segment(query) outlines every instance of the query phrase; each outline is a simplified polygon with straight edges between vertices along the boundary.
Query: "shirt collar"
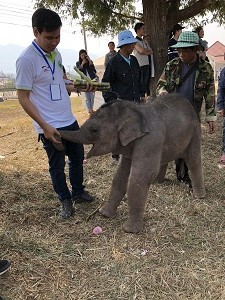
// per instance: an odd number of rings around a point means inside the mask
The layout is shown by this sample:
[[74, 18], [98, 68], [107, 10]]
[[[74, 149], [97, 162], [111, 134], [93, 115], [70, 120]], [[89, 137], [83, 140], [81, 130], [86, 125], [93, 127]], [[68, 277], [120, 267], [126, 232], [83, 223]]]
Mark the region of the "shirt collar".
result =
[[[56, 50], [52, 51], [50, 54], [45, 52], [44, 50], [40, 48], [40, 47], [36, 42], [34, 39], [33, 43], [35, 43], [35, 44], [48, 59], [53, 63], [55, 59], [57, 54]], [[41, 53], [32, 45], [35, 50], [41, 55]]]

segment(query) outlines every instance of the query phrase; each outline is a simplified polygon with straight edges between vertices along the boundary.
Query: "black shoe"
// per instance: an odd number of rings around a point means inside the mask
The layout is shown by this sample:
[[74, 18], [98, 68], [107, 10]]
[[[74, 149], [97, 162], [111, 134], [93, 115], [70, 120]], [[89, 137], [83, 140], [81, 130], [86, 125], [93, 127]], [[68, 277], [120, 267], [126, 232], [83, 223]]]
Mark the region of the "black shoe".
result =
[[118, 162], [120, 157], [119, 155], [112, 155], [112, 159], [114, 162]]
[[192, 188], [192, 184], [191, 180], [189, 176], [185, 176], [184, 178], [180, 178], [177, 180], [184, 184], [188, 186], [190, 188]]
[[4, 274], [9, 268], [11, 264], [8, 260], [0, 260], [0, 275]]
[[67, 199], [61, 202], [60, 214], [59, 212], [59, 214], [62, 219], [66, 219], [71, 217], [72, 216], [73, 208], [72, 202], [71, 200], [67, 200]]
[[73, 201], [76, 203], [74, 204], [81, 203], [90, 203], [94, 201], [94, 199], [88, 192], [84, 191], [83, 192], [83, 193], [78, 196], [73, 198]]

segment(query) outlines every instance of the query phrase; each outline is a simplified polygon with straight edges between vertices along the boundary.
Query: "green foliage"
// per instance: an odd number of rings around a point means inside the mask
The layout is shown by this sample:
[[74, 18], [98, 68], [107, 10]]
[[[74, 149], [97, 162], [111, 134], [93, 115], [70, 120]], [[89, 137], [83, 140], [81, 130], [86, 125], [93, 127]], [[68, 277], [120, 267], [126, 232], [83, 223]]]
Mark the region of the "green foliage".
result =
[[[141, 19], [142, 15], [137, 10], [136, 4], [142, 2], [136, 0], [122, 0], [118, 1], [114, 0], [83, 0], [85, 1], [77, 0], [36, 0], [36, 7], [44, 6], [58, 11], [65, 18], [71, 17], [74, 19], [79, 19], [81, 23], [85, 26], [86, 30], [90, 32], [95, 36], [100, 36], [104, 34], [108, 34], [113, 35], [126, 28], [133, 27], [134, 23]], [[204, 25], [213, 21], [217, 21], [220, 25], [225, 23], [225, 0], [211, 0], [205, 9], [204, 7], [205, 3], [201, 0], [167, 0], [161, 4], [167, 6], [167, 19], [175, 19], [179, 20], [179, 13], [182, 17], [181, 10], [189, 9], [192, 10], [190, 14], [186, 14], [186, 19], [181, 19], [189, 24], [196, 25], [198, 22], [196, 17], [202, 17], [202, 21], [201, 24]], [[152, 8], [155, 0], [150, 1], [142, 1], [143, 5], [148, 9]], [[199, 3], [202, 4], [202, 12], [192, 7]]]
[[84, 1], [76, 0], [69, 1], [63, 0], [37, 0], [36, 7], [45, 7], [57, 10], [61, 15], [66, 17], [70, 16], [75, 19], [80, 19], [87, 31], [89, 31], [96, 36], [99, 36], [103, 34], [110, 34], [112, 35], [120, 31], [133, 25], [134, 21], [135, 23], [139, 17], [139, 13], [136, 13], [135, 2], [137, 1], [127, 0], [116, 1], [114, 0], [88, 0]]

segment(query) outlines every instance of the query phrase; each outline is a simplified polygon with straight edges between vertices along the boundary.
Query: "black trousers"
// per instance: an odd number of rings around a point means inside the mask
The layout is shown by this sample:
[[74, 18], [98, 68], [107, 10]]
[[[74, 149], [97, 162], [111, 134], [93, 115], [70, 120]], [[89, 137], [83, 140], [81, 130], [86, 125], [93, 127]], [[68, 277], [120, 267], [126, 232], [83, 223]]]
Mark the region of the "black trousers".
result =
[[185, 159], [180, 158], [180, 159], [175, 160], [176, 168], [176, 172], [177, 178], [179, 181], [185, 179], [189, 177], [188, 170], [188, 168], [184, 160]]

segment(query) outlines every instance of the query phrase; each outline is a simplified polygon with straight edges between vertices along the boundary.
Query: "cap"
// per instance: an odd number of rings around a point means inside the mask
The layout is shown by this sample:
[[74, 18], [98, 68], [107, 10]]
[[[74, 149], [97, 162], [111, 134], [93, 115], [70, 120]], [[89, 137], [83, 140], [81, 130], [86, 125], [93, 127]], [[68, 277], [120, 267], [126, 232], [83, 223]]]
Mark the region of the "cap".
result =
[[175, 31], [181, 30], [185, 28], [186, 27], [184, 27], [179, 24], [175, 24], [172, 28], [172, 32], [175, 33]]

